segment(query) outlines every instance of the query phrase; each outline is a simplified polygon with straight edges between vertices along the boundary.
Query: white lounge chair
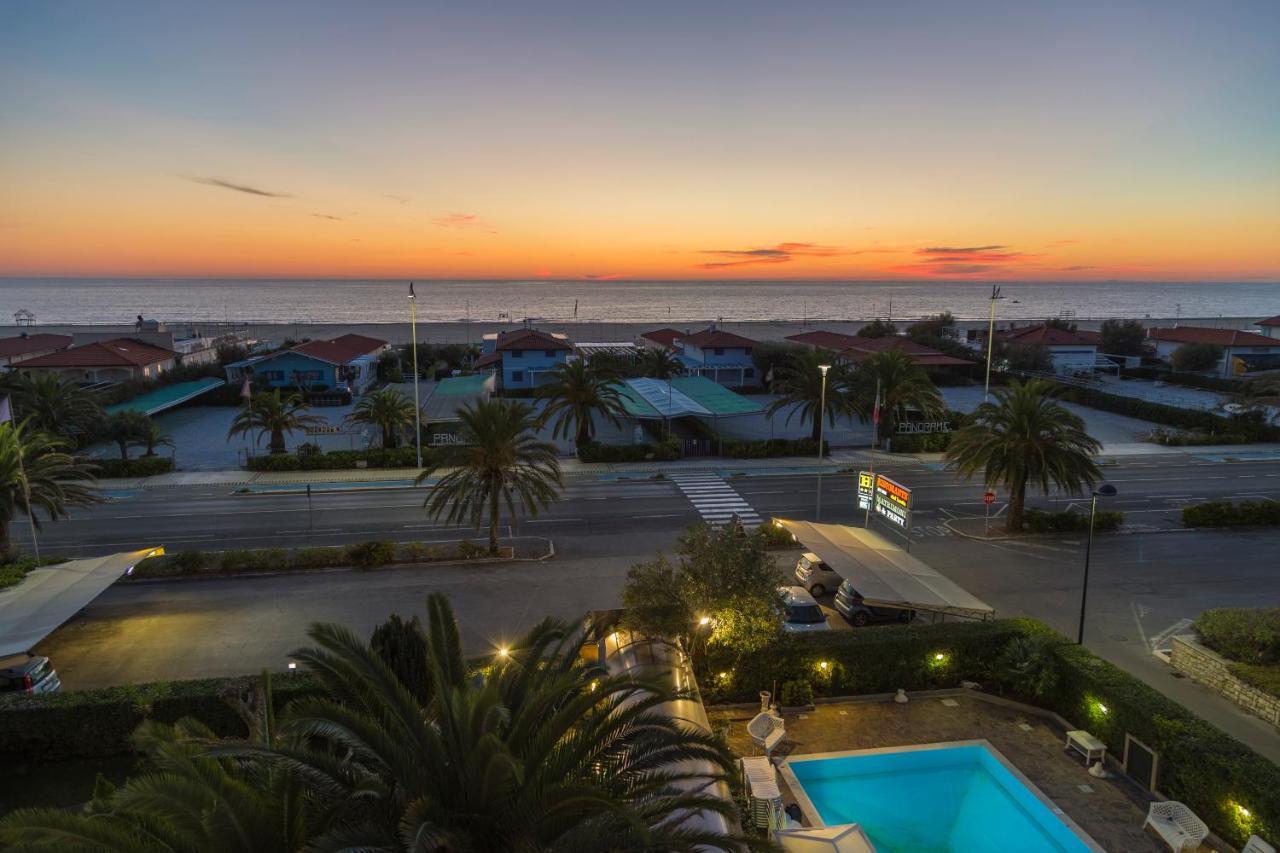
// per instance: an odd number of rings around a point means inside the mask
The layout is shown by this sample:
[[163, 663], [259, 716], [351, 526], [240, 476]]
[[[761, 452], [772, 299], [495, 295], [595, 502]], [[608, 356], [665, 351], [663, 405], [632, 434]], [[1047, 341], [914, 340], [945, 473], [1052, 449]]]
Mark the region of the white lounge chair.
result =
[[1173, 851], [1193, 851], [1198, 849], [1209, 833], [1208, 827], [1185, 805], [1176, 801], [1152, 802], [1143, 828], [1152, 828], [1169, 847]]
[[1240, 853], [1277, 853], [1276, 848], [1257, 835], [1252, 835], [1242, 849]]
[[767, 756], [771, 756], [772, 750], [782, 743], [785, 737], [785, 725], [782, 718], [771, 713], [759, 713], [748, 724], [747, 729], [754, 743], [763, 750]]

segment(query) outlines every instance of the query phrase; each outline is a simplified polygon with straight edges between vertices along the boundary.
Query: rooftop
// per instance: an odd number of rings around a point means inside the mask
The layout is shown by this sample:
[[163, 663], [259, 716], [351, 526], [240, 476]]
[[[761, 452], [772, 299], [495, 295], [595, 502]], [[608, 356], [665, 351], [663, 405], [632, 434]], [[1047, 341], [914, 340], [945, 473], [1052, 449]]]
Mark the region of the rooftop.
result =
[[38, 333], [0, 339], [0, 358], [12, 358], [31, 353], [42, 352], [69, 347], [73, 340], [71, 336], [47, 333]]
[[387, 345], [387, 341], [357, 334], [346, 334], [330, 340], [314, 340], [294, 346], [291, 351], [307, 355], [332, 364], [345, 364], [359, 357], [377, 352]]
[[713, 326], [681, 338], [684, 342], [702, 348], [710, 347], [731, 348], [747, 348], [756, 346], [757, 342], [751, 339], [729, 332], [717, 329]]
[[1276, 315], [1256, 322], [1258, 326], [1275, 327], [1280, 327], [1280, 315]]
[[914, 363], [923, 366], [963, 366], [973, 364], [968, 360], [947, 355], [937, 350], [902, 336], [893, 335], [873, 338], [850, 335], [820, 330], [789, 336], [787, 340], [835, 352], [848, 361], [861, 361], [873, 353], [894, 349], [901, 351], [911, 356]]
[[120, 366], [136, 367], [148, 365], [176, 358], [176, 352], [128, 338], [120, 338], [112, 340], [96, 342], [66, 349], [14, 363], [13, 368], [105, 367]]
[[1011, 343], [1051, 346], [1095, 346], [1101, 336], [1092, 337], [1076, 330], [1069, 330], [1045, 324], [1014, 328], [997, 333], [996, 337]]
[[565, 336], [530, 328], [499, 332], [496, 341], [496, 350], [500, 351], [519, 350], [559, 350], [572, 351], [573, 347], [568, 342]]
[[668, 327], [644, 332], [639, 336], [659, 344], [670, 349], [674, 349], [674, 341], [685, 336], [682, 332]]
[[1148, 338], [1152, 340], [1182, 343], [1207, 343], [1222, 346], [1257, 347], [1280, 347], [1280, 339], [1267, 337], [1256, 333], [1233, 329], [1181, 326], [1169, 328], [1148, 328]]

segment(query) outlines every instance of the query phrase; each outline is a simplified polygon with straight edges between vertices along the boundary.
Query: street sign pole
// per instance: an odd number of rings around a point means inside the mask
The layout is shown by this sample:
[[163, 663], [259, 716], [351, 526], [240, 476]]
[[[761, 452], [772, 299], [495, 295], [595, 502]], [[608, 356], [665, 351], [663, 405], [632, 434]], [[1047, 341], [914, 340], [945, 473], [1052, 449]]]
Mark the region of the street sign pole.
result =
[[983, 498], [985, 511], [984, 534], [984, 538], [989, 538], [989, 530], [990, 508], [996, 497], [993, 491], [986, 491]]

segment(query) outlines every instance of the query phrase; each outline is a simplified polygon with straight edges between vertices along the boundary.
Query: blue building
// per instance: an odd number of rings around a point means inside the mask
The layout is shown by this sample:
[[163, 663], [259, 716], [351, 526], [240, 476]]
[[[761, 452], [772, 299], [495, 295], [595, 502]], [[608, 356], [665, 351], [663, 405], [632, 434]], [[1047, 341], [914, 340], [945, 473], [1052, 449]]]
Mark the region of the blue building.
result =
[[752, 356], [756, 341], [718, 329], [714, 325], [695, 333], [681, 333], [673, 329], [661, 329], [641, 334], [642, 344], [669, 349], [684, 366], [686, 375], [703, 376], [727, 387], [753, 386], [761, 384]]
[[504, 390], [533, 389], [546, 382], [547, 376], [559, 366], [567, 362], [574, 349], [564, 335], [548, 333], [530, 327], [485, 335], [482, 341], [481, 357], [476, 362], [477, 369], [495, 372], [499, 378], [498, 387]]
[[337, 401], [346, 401], [365, 392], [377, 379], [377, 356], [389, 346], [386, 341], [355, 334], [347, 334], [331, 340], [309, 341], [288, 349], [228, 364], [225, 368], [228, 384], [240, 385], [249, 377], [256, 390], [283, 388], [301, 389], [312, 399], [323, 399], [331, 396]]

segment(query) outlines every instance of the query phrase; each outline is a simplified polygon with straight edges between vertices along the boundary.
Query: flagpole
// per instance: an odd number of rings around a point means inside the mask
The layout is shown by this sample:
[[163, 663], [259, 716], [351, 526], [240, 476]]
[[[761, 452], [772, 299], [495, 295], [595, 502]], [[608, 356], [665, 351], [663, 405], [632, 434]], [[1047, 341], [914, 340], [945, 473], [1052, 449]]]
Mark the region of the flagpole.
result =
[[411, 281], [409, 296], [411, 316], [411, 333], [412, 361], [414, 377], [415, 433], [416, 460], [418, 469], [422, 469], [421, 432], [421, 412], [419, 394], [419, 378], [418, 355], [416, 337], [416, 301], [413, 284]]
[[[878, 441], [878, 426], [880, 418], [880, 378], [877, 377], [876, 391], [873, 406], [873, 449], [877, 449]], [[870, 520], [871, 506], [875, 499], [875, 457], [873, 453], [870, 457], [870, 472], [872, 476], [872, 491], [867, 504], [864, 521], [864, 528], [870, 528]]]

